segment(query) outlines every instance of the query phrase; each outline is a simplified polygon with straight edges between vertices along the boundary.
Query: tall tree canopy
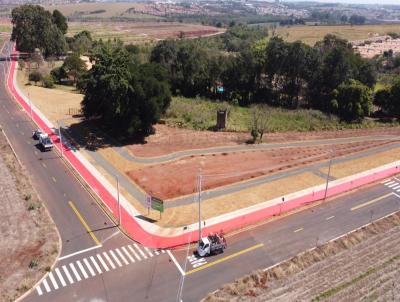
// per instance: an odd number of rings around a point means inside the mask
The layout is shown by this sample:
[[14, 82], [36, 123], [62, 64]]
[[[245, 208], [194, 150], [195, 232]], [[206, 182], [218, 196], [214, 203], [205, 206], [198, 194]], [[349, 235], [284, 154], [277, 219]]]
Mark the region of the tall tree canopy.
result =
[[66, 49], [66, 43], [65, 38], [62, 32], [53, 21], [52, 15], [42, 7], [37, 5], [23, 5], [12, 9], [12, 21], [13, 27], [12, 36], [12, 40], [16, 42], [16, 46], [19, 51], [28, 52], [32, 53], [37, 48], [41, 50], [41, 51], [46, 57], [52, 55], [60, 55], [64, 53]]
[[53, 20], [54, 23], [63, 34], [66, 34], [68, 29], [67, 19], [66, 18], [59, 10], [55, 9], [53, 12], [52, 16]]
[[84, 90], [85, 96], [82, 102], [82, 106], [85, 117], [89, 119], [93, 118], [99, 120], [104, 124], [111, 129], [127, 135], [147, 134], [152, 130], [152, 126], [160, 117], [161, 113], [166, 110], [170, 102], [170, 90], [167, 81], [166, 71], [159, 65], [151, 64], [139, 65], [133, 60], [131, 55], [121, 44], [115, 45], [110, 43], [106, 43], [97, 48], [93, 56], [96, 63], [86, 76], [86, 81]]

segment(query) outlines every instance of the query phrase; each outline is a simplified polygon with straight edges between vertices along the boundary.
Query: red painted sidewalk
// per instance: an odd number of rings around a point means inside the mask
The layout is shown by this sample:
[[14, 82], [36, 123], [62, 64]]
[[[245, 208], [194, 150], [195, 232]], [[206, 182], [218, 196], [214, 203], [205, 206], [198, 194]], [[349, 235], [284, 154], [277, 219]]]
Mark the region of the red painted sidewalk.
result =
[[[223, 222], [208, 226], [203, 227], [203, 236], [211, 232], [218, 232], [222, 230], [226, 232], [248, 225], [292, 209], [305, 205], [323, 198], [326, 191], [322, 190], [293, 199], [274, 206], [255, 211], [249, 214], [227, 220]], [[109, 208], [116, 218], [118, 214], [117, 207], [117, 201], [112, 195], [93, 175], [82, 163], [76, 156], [73, 151], [69, 150], [65, 145], [61, 145], [54, 129], [49, 128], [41, 118], [37, 114], [33, 112], [33, 118], [38, 126], [50, 135], [56, 146], [60, 151], [63, 147], [63, 153], [65, 158], [70, 164], [81, 176], [90, 187]], [[121, 207], [122, 226], [134, 240], [146, 246], [154, 248], [165, 248], [179, 246], [187, 243], [189, 237], [193, 241], [198, 240], [198, 232], [187, 233], [176, 236], [170, 237], [165, 237], [154, 234], [147, 231], [137, 222], [137, 218], [131, 217], [125, 209]], [[334, 186], [329, 188], [327, 196], [332, 196], [390, 176], [399, 173], [399, 168], [398, 166], [339, 185]], [[16, 71], [16, 61], [12, 61], [10, 73], [7, 82], [8, 88], [20, 105], [24, 108], [28, 115], [30, 115], [30, 109], [29, 105], [18, 92], [15, 88], [14, 83], [14, 75]]]

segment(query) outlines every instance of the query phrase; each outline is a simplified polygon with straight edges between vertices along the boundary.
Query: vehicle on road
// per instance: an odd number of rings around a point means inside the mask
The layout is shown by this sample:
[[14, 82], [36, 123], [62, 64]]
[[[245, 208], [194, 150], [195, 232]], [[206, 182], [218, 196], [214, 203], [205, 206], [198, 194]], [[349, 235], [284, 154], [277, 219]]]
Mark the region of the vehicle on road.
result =
[[226, 240], [222, 232], [219, 234], [210, 234], [209, 236], [201, 238], [197, 250], [198, 255], [201, 257], [217, 254], [222, 253], [227, 246]]
[[53, 143], [50, 137], [45, 133], [43, 133], [39, 135], [39, 143], [43, 151], [48, 151], [52, 149], [53, 147]]
[[40, 135], [45, 133], [42, 131], [44, 130], [38, 129], [37, 129], [33, 131], [32, 136], [35, 140], [39, 140]]

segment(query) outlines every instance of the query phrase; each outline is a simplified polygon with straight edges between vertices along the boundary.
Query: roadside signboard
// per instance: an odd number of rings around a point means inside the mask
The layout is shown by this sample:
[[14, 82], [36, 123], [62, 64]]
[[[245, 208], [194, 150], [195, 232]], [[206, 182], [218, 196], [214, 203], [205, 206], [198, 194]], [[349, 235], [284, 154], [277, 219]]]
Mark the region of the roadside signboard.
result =
[[163, 200], [160, 199], [153, 196], [151, 196], [151, 208], [160, 212], [160, 215], [163, 211], [164, 213], [164, 204]]

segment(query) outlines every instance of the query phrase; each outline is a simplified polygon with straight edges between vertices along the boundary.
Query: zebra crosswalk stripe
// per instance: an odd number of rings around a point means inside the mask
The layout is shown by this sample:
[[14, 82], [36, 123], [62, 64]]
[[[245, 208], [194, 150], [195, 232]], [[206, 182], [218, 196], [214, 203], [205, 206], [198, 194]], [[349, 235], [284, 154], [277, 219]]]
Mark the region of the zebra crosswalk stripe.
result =
[[147, 251], [146, 252], [151, 256], [149, 257], [153, 257], [153, 255], [150, 250], [146, 247], [143, 248]]
[[131, 251], [139, 262], [140, 261], [142, 260], [136, 252], [132, 247], [133, 246], [128, 245], [129, 250], [131, 250]]
[[396, 181], [392, 181], [385, 183], [386, 186], [388, 186], [394, 183]]
[[49, 278], [55, 290], [57, 290], [59, 287], [56, 281], [52, 272], [49, 273]]
[[84, 258], [83, 261], [87, 267], [89, 271], [93, 278], [95, 275], [96, 275], [88, 260], [86, 259], [88, 258]]
[[147, 259], [148, 258], [145, 254], [135, 242], [134, 244], [135, 248], [136, 248], [144, 259]]
[[85, 270], [83, 266], [79, 260], [77, 261], [76, 262], [84, 277], [86, 280], [88, 277], [88, 275]]
[[93, 256], [90, 256], [90, 259], [95, 267], [98, 273], [101, 274], [102, 272], [99, 265], [98, 265]]
[[71, 267], [73, 274], [74, 272], [75, 278], [78, 280], [76, 281], [80, 281], [82, 280], [75, 267], [73, 263], [68, 264], [70, 265], [70, 269]]
[[106, 259], [112, 268], [113, 269], [117, 268], [116, 267], [106, 252], [103, 252], [103, 254]]
[[66, 285], [66, 283], [58, 267], [57, 269], [56, 267], [55, 271], [57, 275], [59, 280], [60, 280], [62, 286], [65, 287]]
[[400, 188], [400, 185], [394, 187], [391, 189], [395, 190], [399, 188]]
[[117, 247], [115, 250], [120, 257], [122, 258], [123, 262], [127, 265], [129, 265], [129, 263], [126, 259], [125, 257]]
[[74, 281], [70, 274], [69, 273], [69, 272], [65, 265], [62, 266], [64, 272], [67, 277], [70, 284], [73, 284], [74, 282]]
[[116, 256], [114, 252], [111, 250], [109, 252], [119, 267], [122, 267], [122, 264]]
[[400, 183], [395, 182], [395, 183], [387, 186], [390, 188], [391, 188], [399, 184]]
[[122, 250], [127, 256], [132, 263], [136, 262], [135, 261], [133, 257], [131, 255], [124, 246], [123, 248], [122, 246]]
[[109, 271], [109, 268], [108, 267], [102, 258], [100, 254], [98, 254], [96, 255], [103, 267], [106, 271]]
[[36, 288], [38, 294], [40, 297], [43, 293], [41, 288], [39, 284]]
[[47, 282], [47, 279], [44, 279], [43, 282], [43, 284], [47, 292], [50, 292], [51, 291], [50, 287]]
[[156, 250], [153, 250], [153, 252], [157, 255], [161, 254]]

